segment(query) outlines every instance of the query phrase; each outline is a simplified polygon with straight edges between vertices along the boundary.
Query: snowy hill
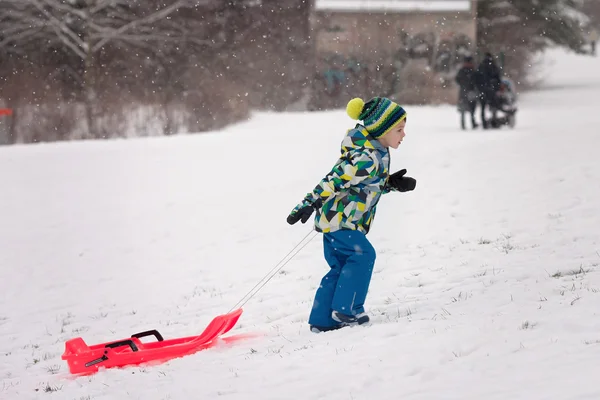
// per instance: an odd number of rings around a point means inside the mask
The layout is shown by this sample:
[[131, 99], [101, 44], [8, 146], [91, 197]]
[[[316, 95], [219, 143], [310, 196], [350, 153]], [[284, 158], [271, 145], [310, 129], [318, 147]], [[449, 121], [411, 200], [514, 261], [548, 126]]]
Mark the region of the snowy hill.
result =
[[251, 333], [259, 336], [151, 367], [103, 371], [90, 377], [72, 379], [61, 357], [66, 340], [80, 335], [89, 344], [121, 338], [143, 330], [157, 329], [168, 338], [198, 334], [213, 317], [229, 310], [310, 231], [310, 225], [286, 225], [286, 215], [334, 164], [342, 135], [352, 124], [343, 111], [319, 113], [258, 114], [250, 121], [216, 133], [162, 138], [43, 144], [0, 148], [0, 273], [0, 399], [435, 399], [527, 399], [599, 399], [596, 368], [600, 354], [600, 174], [598, 122], [600, 103], [600, 59], [552, 52], [541, 89], [521, 97], [516, 129], [460, 131], [456, 110], [451, 107], [408, 107], [407, 139], [392, 155], [392, 171], [404, 168], [419, 181], [413, 193], [385, 195], [369, 237], [379, 254], [366, 306], [373, 324], [319, 335], [309, 332], [306, 322], [316, 286], [326, 269], [319, 235], [250, 301], [233, 333]]

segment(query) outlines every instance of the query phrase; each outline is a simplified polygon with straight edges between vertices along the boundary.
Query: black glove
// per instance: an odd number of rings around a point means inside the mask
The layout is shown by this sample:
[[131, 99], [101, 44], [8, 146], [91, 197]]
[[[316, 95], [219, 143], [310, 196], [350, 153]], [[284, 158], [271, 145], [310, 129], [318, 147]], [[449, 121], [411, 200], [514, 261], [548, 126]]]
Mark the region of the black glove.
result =
[[287, 217], [287, 221], [291, 226], [299, 221], [305, 224], [315, 210], [321, 206], [321, 199], [315, 202], [310, 198], [306, 198], [303, 202], [297, 205]]
[[416, 179], [409, 177], [404, 177], [407, 171], [406, 169], [403, 169], [389, 176], [388, 181], [388, 185], [393, 188], [400, 192], [411, 191], [415, 189], [416, 185]]

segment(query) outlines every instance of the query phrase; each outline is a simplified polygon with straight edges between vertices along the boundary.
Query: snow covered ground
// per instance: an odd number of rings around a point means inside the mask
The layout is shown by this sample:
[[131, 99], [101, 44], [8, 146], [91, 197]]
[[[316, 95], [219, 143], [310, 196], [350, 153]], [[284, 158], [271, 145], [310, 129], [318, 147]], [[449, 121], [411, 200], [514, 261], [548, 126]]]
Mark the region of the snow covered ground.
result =
[[600, 353], [600, 137], [598, 128], [600, 103], [600, 59], [552, 52], [541, 90], [522, 96], [516, 129], [460, 131], [454, 107], [408, 107], [407, 139], [392, 155], [392, 171], [404, 168], [419, 181], [415, 192], [385, 195], [369, 237], [379, 253], [367, 304], [373, 324], [319, 335], [309, 332], [306, 322], [316, 286], [326, 269], [319, 235], [247, 304], [234, 333], [254, 333], [258, 337], [204, 351], [154, 367], [105, 370], [89, 377], [71, 378], [62, 356], [65, 340], [81, 335], [88, 344], [118, 339], [146, 329], [157, 329], [167, 338], [199, 334], [214, 316], [226, 312], [311, 230], [309, 225], [286, 225], [286, 215], [334, 164], [343, 133], [353, 124], [342, 111], [306, 114], [258, 114], [250, 121], [217, 133], [178, 137], [44, 144], [0, 148], [0, 399], [446, 399], [600, 399], [597, 370]]

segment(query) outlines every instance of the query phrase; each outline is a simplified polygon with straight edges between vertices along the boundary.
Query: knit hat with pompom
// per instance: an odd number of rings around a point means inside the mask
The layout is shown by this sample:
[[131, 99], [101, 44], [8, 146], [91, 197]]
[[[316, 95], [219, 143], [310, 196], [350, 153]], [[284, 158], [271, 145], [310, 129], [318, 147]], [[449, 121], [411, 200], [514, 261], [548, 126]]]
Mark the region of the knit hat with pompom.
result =
[[406, 118], [406, 111], [396, 103], [385, 97], [374, 97], [366, 103], [360, 98], [355, 98], [349, 101], [346, 108], [347, 113], [353, 120], [360, 120], [364, 122], [364, 126], [371, 135], [376, 138], [381, 138], [390, 131], [400, 122]]

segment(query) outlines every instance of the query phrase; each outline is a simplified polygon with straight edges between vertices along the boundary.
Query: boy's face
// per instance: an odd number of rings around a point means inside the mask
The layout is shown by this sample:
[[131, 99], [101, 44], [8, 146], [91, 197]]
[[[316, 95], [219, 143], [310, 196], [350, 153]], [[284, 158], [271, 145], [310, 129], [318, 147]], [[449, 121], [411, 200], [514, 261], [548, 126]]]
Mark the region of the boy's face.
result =
[[380, 139], [380, 141], [384, 147], [388, 148], [391, 147], [394, 149], [398, 148], [406, 134], [404, 130], [406, 125], [406, 120], [402, 120], [398, 125], [396, 125], [393, 129]]

